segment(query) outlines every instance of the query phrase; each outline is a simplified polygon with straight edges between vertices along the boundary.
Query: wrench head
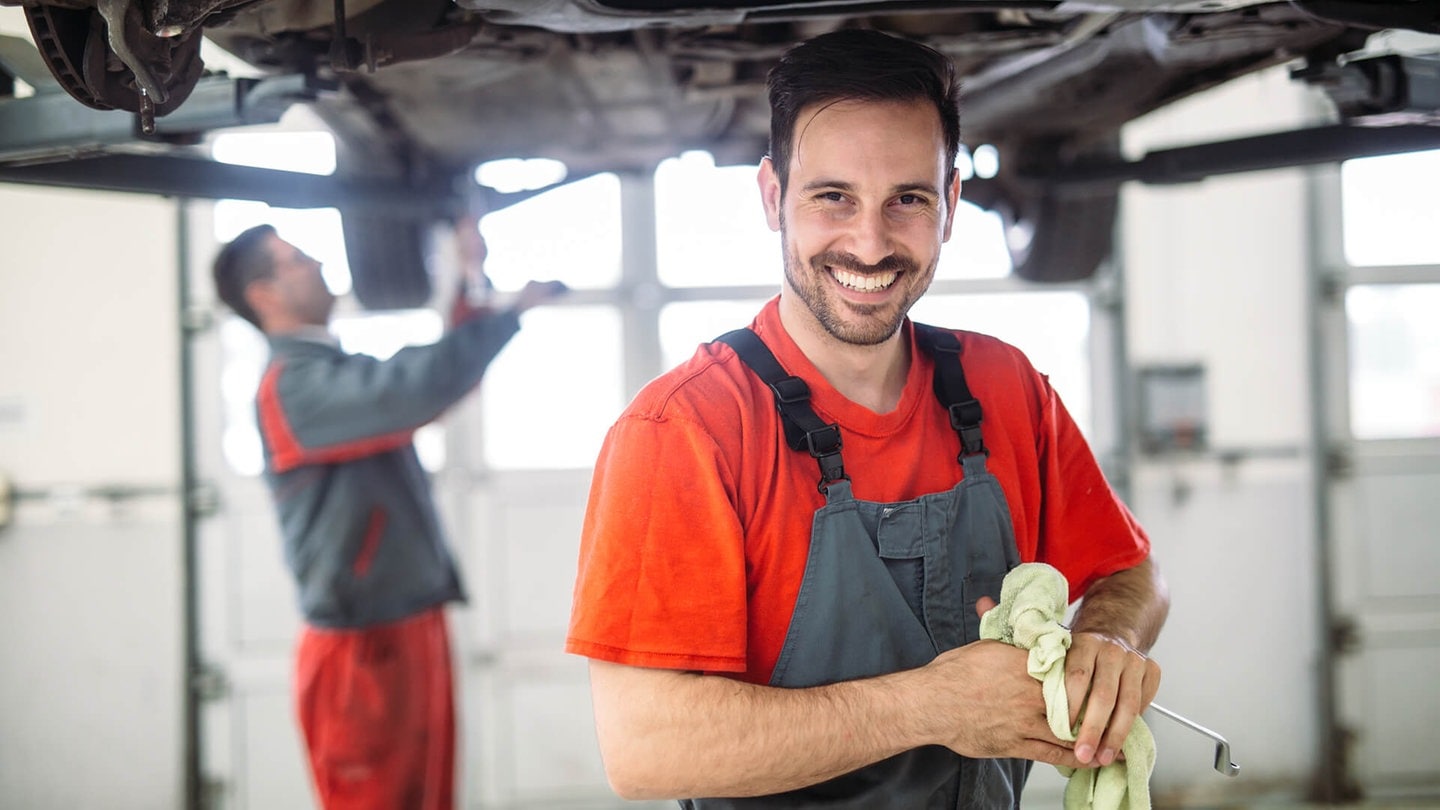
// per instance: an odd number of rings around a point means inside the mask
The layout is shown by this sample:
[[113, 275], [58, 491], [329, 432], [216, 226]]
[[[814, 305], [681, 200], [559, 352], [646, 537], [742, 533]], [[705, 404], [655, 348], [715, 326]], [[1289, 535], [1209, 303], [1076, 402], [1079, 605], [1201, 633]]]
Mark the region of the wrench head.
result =
[[1228, 744], [1222, 742], [1217, 743], [1215, 756], [1214, 769], [1223, 775], [1229, 777], [1237, 777], [1240, 771], [1240, 766], [1231, 760], [1229, 748]]

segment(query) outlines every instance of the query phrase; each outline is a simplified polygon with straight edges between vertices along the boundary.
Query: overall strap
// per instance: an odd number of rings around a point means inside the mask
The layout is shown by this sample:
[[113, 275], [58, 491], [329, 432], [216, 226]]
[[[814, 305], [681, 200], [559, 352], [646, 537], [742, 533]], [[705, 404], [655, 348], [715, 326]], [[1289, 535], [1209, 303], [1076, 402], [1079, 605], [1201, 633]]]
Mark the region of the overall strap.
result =
[[914, 322], [917, 344], [934, 358], [935, 366], [933, 385], [935, 394], [949, 414], [951, 424], [960, 436], [962, 450], [957, 458], [963, 465], [966, 458], [989, 453], [984, 447], [981, 426], [983, 409], [968, 388], [960, 360], [961, 346], [953, 332]]
[[730, 346], [740, 358], [771, 389], [784, 426], [785, 439], [793, 450], [804, 450], [817, 460], [821, 475], [818, 488], [823, 494], [830, 483], [848, 478], [844, 471], [841, 450], [842, 442], [838, 425], [823, 422], [809, 405], [810, 389], [801, 378], [788, 374], [762, 340], [750, 329], [742, 328], [727, 333], [715, 339]]

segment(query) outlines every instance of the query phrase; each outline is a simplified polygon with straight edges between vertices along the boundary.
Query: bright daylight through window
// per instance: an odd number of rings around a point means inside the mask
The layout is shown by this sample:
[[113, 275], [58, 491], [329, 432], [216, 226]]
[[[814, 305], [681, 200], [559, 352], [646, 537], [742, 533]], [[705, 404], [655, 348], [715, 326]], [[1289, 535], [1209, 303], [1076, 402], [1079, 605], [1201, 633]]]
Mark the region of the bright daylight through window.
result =
[[[322, 273], [328, 288], [340, 298], [331, 328], [345, 350], [387, 357], [404, 346], [433, 342], [443, 331], [440, 315], [432, 310], [415, 310], [378, 314], [358, 312], [343, 297], [352, 289], [339, 212], [334, 209], [283, 209], [252, 201], [221, 200], [214, 207], [214, 235], [217, 242], [226, 243], [246, 229], [262, 223], [273, 224], [280, 235], [323, 263]], [[263, 337], [237, 317], [227, 319], [221, 329], [223, 415], [222, 451], [232, 471], [242, 475], [259, 475], [263, 470], [263, 457], [253, 401], [269, 353]], [[266, 133], [229, 133], [218, 136], [213, 145], [214, 158], [225, 163], [314, 174], [332, 174], [336, 165], [335, 139], [326, 132], [270, 132]], [[414, 439], [423, 466], [432, 471], [442, 468], [445, 460], [444, 426], [436, 422], [419, 428]]]
[[[482, 218], [480, 226], [488, 247], [486, 270], [501, 299], [531, 279], [559, 279], [586, 299], [529, 311], [522, 330], [495, 360], [481, 384], [480, 446], [485, 469], [580, 469], [593, 463], [607, 430], [629, 398], [625, 380], [648, 379], [692, 356], [697, 345], [750, 322], [765, 300], [778, 293], [781, 277], [779, 236], [767, 227], [757, 194], [755, 166], [715, 166], [709, 153], [691, 152], [663, 162], [654, 173], [657, 265], [650, 280], [634, 267], [622, 281], [621, 181], [613, 174], [594, 175], [556, 187]], [[957, 210], [953, 235], [942, 254], [933, 289], [913, 310], [917, 320], [993, 334], [1020, 346], [1049, 377], [1084, 430], [1090, 428], [1089, 308], [1083, 291], [1020, 292], [1004, 286], [1011, 268], [998, 216], [963, 202]], [[225, 456], [237, 473], [258, 474], [262, 463], [252, 401], [266, 355], [263, 339], [234, 318], [222, 330], [225, 371]], [[223, 201], [215, 208], [216, 238], [223, 242], [260, 221], [274, 223], [283, 236], [325, 263], [327, 285], [342, 296], [350, 287], [338, 211], [288, 211], [255, 203]], [[405, 345], [431, 342], [442, 334], [443, 320], [434, 309], [370, 313], [343, 299], [331, 326], [346, 349], [386, 357]], [[267, 133], [221, 136], [214, 147], [217, 158], [247, 165], [326, 173], [334, 170], [334, 141], [325, 133]], [[445, 464], [444, 428], [434, 423], [417, 433], [417, 445], [428, 470]], [[557, 177], [564, 167], [504, 163], [487, 169], [490, 182], [514, 182], [518, 172], [543, 169]], [[658, 335], [659, 347], [627, 346], [621, 338], [627, 333]], [[634, 297], [627, 285], [658, 290], [659, 307]]]
[[[1440, 322], [1434, 315], [1440, 308], [1440, 281], [1419, 283], [1355, 285], [1346, 292], [1345, 307], [1349, 328], [1350, 426], [1356, 439], [1391, 439], [1440, 437]], [[1430, 267], [1428, 279], [1440, 278], [1440, 239], [1435, 238], [1440, 219], [1440, 150], [1353, 160], [1341, 166], [1344, 246], [1347, 262], [1355, 268]]]

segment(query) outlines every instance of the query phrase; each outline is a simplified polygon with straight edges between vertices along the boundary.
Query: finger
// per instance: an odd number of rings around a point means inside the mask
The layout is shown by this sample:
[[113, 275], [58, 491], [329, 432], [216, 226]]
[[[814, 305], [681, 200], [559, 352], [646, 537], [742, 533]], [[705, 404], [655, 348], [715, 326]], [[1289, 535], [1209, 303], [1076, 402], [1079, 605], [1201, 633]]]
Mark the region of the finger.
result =
[[1118, 699], [1107, 730], [1101, 743], [1099, 758], [1102, 765], [1123, 758], [1123, 745], [1134, 725], [1135, 721], [1148, 706], [1158, 690], [1161, 669], [1154, 661], [1133, 652], [1120, 686]]
[[1142, 700], [1140, 712], [1150, 705], [1158, 691], [1161, 680], [1161, 669], [1157, 663], [1147, 657], [1145, 675], [1142, 687]]
[[1075, 729], [1083, 712], [1088, 699], [1094, 670], [1094, 656], [1090, 648], [1072, 647], [1066, 658], [1065, 686], [1069, 713], [1069, 728]]
[[1122, 673], [1113, 655], [1102, 655], [1096, 657], [1088, 697], [1085, 702], [1083, 717], [1076, 741], [1076, 755], [1084, 762], [1090, 762], [1100, 750], [1103, 734], [1109, 725], [1118, 695], [1118, 688]]
[[997, 604], [995, 600], [987, 596], [982, 596], [977, 600], [976, 607], [977, 616], [983, 617], [990, 609], [994, 608]]
[[1143, 661], [1140, 665], [1128, 668], [1121, 678], [1115, 707], [1100, 745], [1098, 761], [1102, 765], [1107, 765], [1114, 761], [1121, 750], [1123, 745], [1140, 710], [1140, 698], [1142, 693], [1144, 674]]

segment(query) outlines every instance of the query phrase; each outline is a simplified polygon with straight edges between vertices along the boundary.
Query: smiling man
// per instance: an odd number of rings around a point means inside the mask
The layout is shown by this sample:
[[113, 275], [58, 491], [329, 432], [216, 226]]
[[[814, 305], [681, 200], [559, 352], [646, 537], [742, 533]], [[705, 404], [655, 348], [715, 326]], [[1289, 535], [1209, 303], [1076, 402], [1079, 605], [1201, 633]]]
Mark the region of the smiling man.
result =
[[[610, 783], [625, 798], [678, 798], [685, 807], [847, 808], [1016, 807], [1032, 760], [1079, 768], [1108, 764], [1159, 685], [1159, 667], [1145, 656], [1169, 609], [1164, 583], [1149, 558], [1149, 540], [1111, 488], [1056, 393], [1018, 350], [985, 335], [913, 324], [906, 313], [929, 286], [960, 195], [953, 165], [960, 138], [955, 77], [947, 58], [916, 43], [868, 31], [840, 31], [793, 48], [770, 75], [771, 150], [757, 177], [768, 222], [782, 234], [785, 283], [749, 326], [701, 347], [690, 360], [646, 386], [613, 426], [597, 463], [585, 522], [568, 649], [589, 659], [599, 741]], [[1051, 735], [1039, 683], [1026, 672], [1026, 652], [979, 638], [979, 615], [996, 601], [1005, 572], [1028, 560], [1047, 562], [1067, 575], [1071, 599], [1085, 598], [1074, 620], [1066, 686], [1075, 719], [1084, 711], [1074, 744]]]

